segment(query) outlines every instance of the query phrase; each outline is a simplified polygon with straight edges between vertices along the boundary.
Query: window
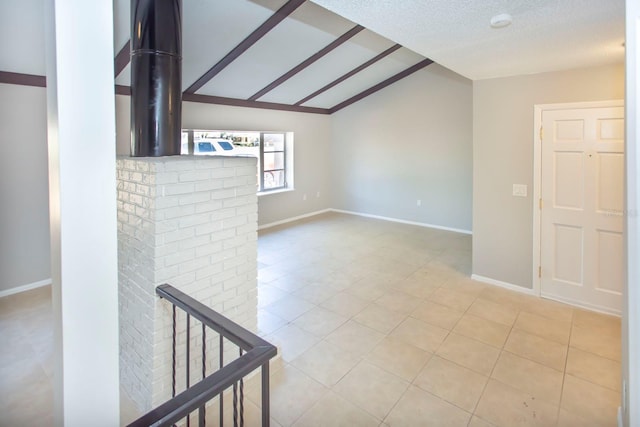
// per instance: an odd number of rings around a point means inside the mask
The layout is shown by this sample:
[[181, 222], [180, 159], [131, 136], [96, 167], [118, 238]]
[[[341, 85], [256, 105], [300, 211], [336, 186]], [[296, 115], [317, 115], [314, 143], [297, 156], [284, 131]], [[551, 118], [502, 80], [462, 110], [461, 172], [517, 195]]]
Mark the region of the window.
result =
[[260, 144], [260, 175], [261, 181], [260, 188], [264, 191], [286, 188], [286, 176], [285, 172], [286, 162], [286, 135], [283, 133], [261, 133]]
[[257, 171], [258, 192], [265, 193], [271, 191], [291, 189], [293, 177], [292, 157], [293, 132], [230, 131], [208, 130], [182, 130], [182, 141], [181, 154], [237, 156], [250, 156], [258, 158]]

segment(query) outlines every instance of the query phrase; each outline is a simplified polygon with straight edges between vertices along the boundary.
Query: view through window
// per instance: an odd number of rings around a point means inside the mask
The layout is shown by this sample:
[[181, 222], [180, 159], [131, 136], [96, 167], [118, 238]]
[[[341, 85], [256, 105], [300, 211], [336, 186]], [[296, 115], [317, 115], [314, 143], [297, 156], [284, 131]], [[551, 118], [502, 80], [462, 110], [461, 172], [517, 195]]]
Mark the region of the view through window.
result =
[[250, 156], [258, 158], [257, 178], [259, 192], [264, 192], [282, 189], [291, 188], [291, 162], [292, 156], [290, 156], [292, 133], [280, 132], [239, 131], [199, 130], [182, 130], [182, 141], [181, 154], [234, 156]]

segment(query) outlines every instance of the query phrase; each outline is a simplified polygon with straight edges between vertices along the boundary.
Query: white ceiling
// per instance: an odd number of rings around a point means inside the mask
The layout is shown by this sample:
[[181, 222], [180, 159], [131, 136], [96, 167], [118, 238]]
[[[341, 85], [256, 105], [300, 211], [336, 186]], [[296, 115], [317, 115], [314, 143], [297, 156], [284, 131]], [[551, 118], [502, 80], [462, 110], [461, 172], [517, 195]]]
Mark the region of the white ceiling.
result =
[[[479, 79], [583, 67], [624, 61], [624, 0], [312, 0], [304, 3], [195, 93], [245, 100], [359, 24], [366, 28], [305, 69], [257, 100], [292, 105], [398, 43], [403, 47], [302, 105], [328, 109], [427, 58], [471, 79]], [[183, 90], [191, 85], [285, 4], [288, 0], [183, 0]], [[0, 0], [0, 71], [40, 75], [45, 74], [44, 33], [44, 0]], [[114, 57], [130, 39], [130, 0], [114, 0]], [[493, 29], [488, 25], [492, 15], [506, 12], [513, 14], [513, 25], [503, 29]], [[130, 65], [116, 77], [116, 84], [128, 85], [130, 81]]]
[[[624, 0], [311, 0], [318, 4], [406, 47], [462, 75], [474, 80], [576, 68], [624, 61]], [[489, 26], [491, 17], [501, 13], [510, 13], [514, 19], [512, 25], [502, 29], [494, 29]]]

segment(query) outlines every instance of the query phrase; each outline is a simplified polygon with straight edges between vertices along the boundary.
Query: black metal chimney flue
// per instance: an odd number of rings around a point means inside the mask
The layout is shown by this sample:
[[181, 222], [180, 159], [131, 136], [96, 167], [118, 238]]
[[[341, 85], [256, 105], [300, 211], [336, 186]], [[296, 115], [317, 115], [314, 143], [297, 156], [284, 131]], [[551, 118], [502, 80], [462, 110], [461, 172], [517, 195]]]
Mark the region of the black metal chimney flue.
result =
[[131, 0], [132, 31], [131, 36], [131, 155], [135, 157], [153, 157], [179, 155], [181, 146], [181, 56], [182, 52], [181, 33], [181, 0]]

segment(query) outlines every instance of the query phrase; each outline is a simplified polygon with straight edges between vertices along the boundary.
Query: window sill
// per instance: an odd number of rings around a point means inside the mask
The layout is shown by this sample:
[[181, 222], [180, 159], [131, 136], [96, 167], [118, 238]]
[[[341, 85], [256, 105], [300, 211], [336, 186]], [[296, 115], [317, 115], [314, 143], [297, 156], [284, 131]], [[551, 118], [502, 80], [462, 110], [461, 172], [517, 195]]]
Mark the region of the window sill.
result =
[[291, 192], [295, 190], [294, 188], [283, 188], [285, 189], [281, 189], [270, 191], [257, 192], [257, 196], [260, 197], [269, 195], [278, 194], [289, 192]]

